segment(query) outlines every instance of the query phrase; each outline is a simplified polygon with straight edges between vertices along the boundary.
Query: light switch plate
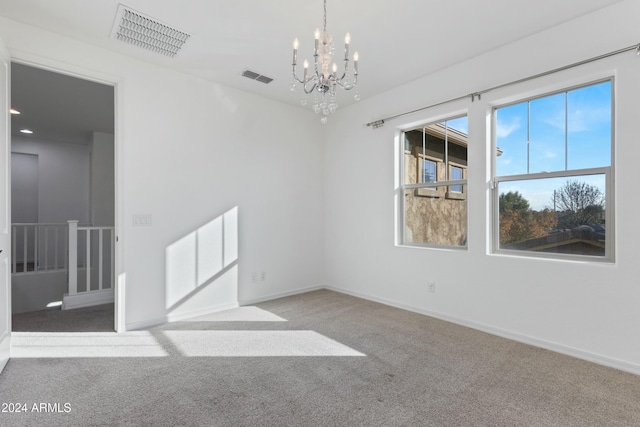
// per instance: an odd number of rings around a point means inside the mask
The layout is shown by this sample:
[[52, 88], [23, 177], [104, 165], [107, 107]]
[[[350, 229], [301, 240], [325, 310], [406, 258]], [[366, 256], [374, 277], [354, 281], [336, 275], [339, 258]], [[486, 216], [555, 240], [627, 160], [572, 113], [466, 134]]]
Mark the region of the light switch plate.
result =
[[152, 215], [150, 214], [134, 214], [133, 217], [133, 225], [134, 227], [145, 226], [151, 226], [152, 224]]

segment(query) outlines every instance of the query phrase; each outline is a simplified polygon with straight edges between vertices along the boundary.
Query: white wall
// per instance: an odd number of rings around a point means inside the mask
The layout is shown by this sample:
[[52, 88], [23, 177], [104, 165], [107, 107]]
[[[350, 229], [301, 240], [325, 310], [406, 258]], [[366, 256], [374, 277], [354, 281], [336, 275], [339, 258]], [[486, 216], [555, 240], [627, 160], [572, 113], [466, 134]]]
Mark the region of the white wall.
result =
[[13, 223], [38, 223], [38, 156], [33, 154], [12, 153], [11, 158], [11, 185], [12, 189], [11, 196], [11, 210]]
[[64, 223], [70, 219], [76, 219], [85, 224], [89, 221], [89, 147], [84, 145], [45, 141], [28, 137], [12, 137], [12, 152], [38, 155], [38, 220], [42, 223]]
[[[38, 176], [38, 156], [33, 154], [15, 153], [11, 153], [11, 219], [12, 223], [38, 223], [38, 189], [39, 185]], [[18, 264], [24, 262], [25, 258], [24, 250], [25, 246], [22, 236], [23, 230], [18, 231], [20, 232], [13, 231], [12, 239], [15, 239], [14, 258]], [[32, 244], [26, 256], [29, 260], [33, 260], [34, 254], [34, 249]]]
[[[118, 283], [125, 283], [126, 305], [126, 322], [129, 327], [139, 327], [164, 320], [170, 315], [178, 317], [212, 308], [284, 294], [316, 286], [323, 281], [323, 235], [322, 128], [313, 112], [287, 106], [217, 84], [158, 67], [12, 21], [0, 17], [0, 35], [16, 60], [43, 64], [70, 72], [116, 82], [116, 147], [119, 244]], [[234, 264], [203, 283], [191, 283], [194, 288], [180, 307], [168, 307], [166, 263], [170, 247], [235, 207], [238, 213], [238, 256]], [[133, 227], [133, 214], [151, 215], [151, 226]], [[265, 282], [252, 283], [253, 271], [267, 273]], [[186, 248], [184, 254], [193, 269], [196, 264]], [[217, 285], [225, 289], [217, 293]]]
[[[640, 374], [640, 281], [640, 266], [637, 247], [640, 237], [636, 214], [640, 206], [640, 194], [633, 185], [640, 153], [639, 136], [640, 61], [634, 52], [520, 86], [523, 94], [541, 88], [558, 88], [605, 75], [615, 75], [617, 104], [616, 177], [616, 211], [617, 243], [615, 264], [570, 262], [491, 255], [489, 251], [489, 132], [487, 117], [494, 102], [502, 101], [511, 88], [486, 94], [481, 101], [470, 103], [470, 98], [394, 120], [375, 130], [362, 126], [368, 122], [461, 96], [632, 45], [638, 42], [637, 19], [640, 14], [640, 2], [629, 0], [494, 51], [345, 109], [328, 129], [324, 161], [325, 177], [325, 249], [327, 282], [335, 289], [427, 313], [520, 340], [635, 372]], [[395, 247], [395, 213], [394, 198], [397, 181], [394, 140], [403, 126], [466, 111], [474, 117], [469, 124], [469, 248], [461, 251]], [[436, 293], [427, 293], [426, 281], [436, 281]]]
[[115, 165], [114, 138], [113, 134], [98, 132], [94, 132], [90, 144], [90, 183], [91, 189], [90, 193], [91, 203], [91, 223], [95, 226], [114, 226], [115, 222]]
[[68, 291], [68, 276], [66, 270], [35, 274], [26, 274], [13, 276], [11, 281], [12, 291], [12, 314], [22, 313], [46, 309], [49, 304], [63, 301], [63, 295]]

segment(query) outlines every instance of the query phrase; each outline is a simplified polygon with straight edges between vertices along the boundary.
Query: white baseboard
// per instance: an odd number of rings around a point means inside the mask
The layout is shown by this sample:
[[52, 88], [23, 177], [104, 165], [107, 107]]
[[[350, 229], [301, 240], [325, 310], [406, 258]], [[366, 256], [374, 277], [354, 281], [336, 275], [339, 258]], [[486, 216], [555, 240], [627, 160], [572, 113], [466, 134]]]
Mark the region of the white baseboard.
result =
[[62, 309], [66, 310], [112, 303], [114, 302], [114, 293], [113, 289], [103, 289], [105, 290], [85, 292], [73, 295], [64, 294], [63, 299]]
[[10, 332], [5, 332], [0, 338], [0, 374], [8, 362], [10, 356]]
[[188, 311], [175, 314], [173, 313], [167, 313], [167, 322], [174, 322], [192, 318], [206, 315], [239, 307], [239, 303], [230, 303], [219, 305], [206, 307], [201, 309]]
[[167, 322], [179, 321], [184, 319], [206, 315], [221, 311], [258, 303], [275, 299], [290, 296], [327, 288], [323, 285], [316, 285], [314, 286], [300, 288], [290, 291], [264, 295], [260, 297], [242, 300], [237, 304], [229, 304], [213, 306], [193, 311], [177, 314], [168, 314], [165, 316], [141, 321], [131, 322], [127, 322], [126, 327], [126, 331], [146, 329], [160, 325]]
[[326, 286], [322, 284], [308, 287], [300, 288], [294, 290], [278, 293], [265, 295], [255, 298], [246, 299], [238, 301], [240, 306], [250, 305], [285, 297], [296, 295], [318, 290], [325, 289], [330, 289]]
[[156, 318], [139, 321], [131, 322], [126, 323], [125, 331], [131, 331], [148, 329], [165, 323], [167, 322], [167, 317], [165, 316]]
[[139, 330], [148, 329], [169, 322], [175, 322], [195, 317], [201, 316], [239, 307], [239, 304], [235, 303], [226, 304], [211, 306], [196, 310], [175, 314], [169, 313], [165, 316], [142, 321], [130, 322], [126, 324], [126, 331]]
[[544, 340], [495, 327], [478, 322], [452, 316], [437, 312], [424, 309], [384, 298], [377, 297], [369, 294], [353, 291], [333, 286], [325, 286], [326, 289], [372, 301], [428, 316], [498, 336], [508, 339], [570, 356], [630, 373], [640, 375], [640, 365], [635, 364], [575, 348], [561, 344]]

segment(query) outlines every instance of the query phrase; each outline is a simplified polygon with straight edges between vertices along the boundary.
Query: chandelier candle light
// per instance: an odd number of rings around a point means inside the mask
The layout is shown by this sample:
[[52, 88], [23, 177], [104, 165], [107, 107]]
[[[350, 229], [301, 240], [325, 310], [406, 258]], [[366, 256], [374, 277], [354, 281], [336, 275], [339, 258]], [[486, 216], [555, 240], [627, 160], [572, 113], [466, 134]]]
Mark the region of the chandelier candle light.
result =
[[[344, 69], [341, 75], [338, 75], [338, 66], [335, 61], [331, 66], [334, 50], [333, 35], [326, 30], [326, 0], [324, 0], [324, 12], [323, 31], [315, 29], [314, 69], [310, 74], [309, 69], [309, 62], [305, 59], [303, 63], [303, 79], [298, 78], [296, 70], [299, 42], [297, 38], [293, 41], [293, 61], [292, 68], [294, 80], [302, 84], [305, 94], [314, 93], [313, 111], [318, 114], [322, 113], [321, 123], [326, 124], [328, 115], [334, 112], [338, 106], [336, 99], [336, 87], [341, 87], [346, 90], [350, 90], [356, 87], [358, 74], [358, 64], [359, 56], [356, 51], [353, 55], [353, 77], [350, 83], [348, 78], [349, 66], [349, 56], [350, 34], [346, 33], [345, 40]], [[293, 82], [289, 90], [294, 91], [297, 83]], [[356, 90], [354, 98], [357, 102], [360, 97]], [[307, 105], [307, 99], [302, 99], [302, 105]]]

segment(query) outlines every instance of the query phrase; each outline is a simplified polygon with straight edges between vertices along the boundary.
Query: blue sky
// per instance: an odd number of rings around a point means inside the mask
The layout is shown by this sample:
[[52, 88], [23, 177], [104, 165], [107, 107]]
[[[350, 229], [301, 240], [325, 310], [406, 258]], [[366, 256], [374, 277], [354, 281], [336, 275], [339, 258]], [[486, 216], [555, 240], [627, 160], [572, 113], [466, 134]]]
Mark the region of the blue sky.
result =
[[[601, 83], [573, 90], [567, 93], [561, 93], [497, 109], [496, 127], [497, 145], [504, 153], [497, 158], [496, 175], [503, 176], [542, 172], [549, 172], [611, 166], [611, 81]], [[556, 178], [502, 183], [499, 192], [518, 191], [529, 200], [532, 209], [542, 209], [546, 207], [553, 207], [553, 190], [563, 185], [566, 179]], [[604, 175], [572, 178], [598, 186], [604, 194]], [[527, 128], [529, 128], [529, 155], [527, 158]], [[528, 108], [530, 117], [528, 124]]]
[[447, 123], [446, 124], [448, 127], [468, 135], [468, 118], [467, 116], [463, 116], [455, 119], [451, 119], [446, 121], [441, 123], [443, 124]]

